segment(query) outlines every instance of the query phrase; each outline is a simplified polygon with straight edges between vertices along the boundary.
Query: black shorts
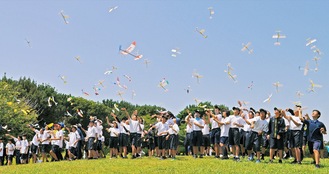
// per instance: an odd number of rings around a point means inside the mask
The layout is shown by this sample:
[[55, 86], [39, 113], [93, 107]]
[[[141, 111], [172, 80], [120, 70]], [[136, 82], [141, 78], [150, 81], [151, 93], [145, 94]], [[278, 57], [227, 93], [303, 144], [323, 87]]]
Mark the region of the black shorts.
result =
[[142, 147], [142, 141], [141, 134], [138, 134], [137, 132], [137, 147]]
[[154, 150], [155, 148], [155, 143], [149, 143], [148, 146], [149, 151], [150, 150]]
[[96, 150], [100, 151], [101, 149], [102, 151], [102, 142], [103, 141], [99, 140], [95, 143], [97, 143], [96, 146]]
[[120, 133], [119, 138], [119, 146], [122, 147], [127, 147], [128, 145], [128, 140], [129, 136], [128, 135], [124, 133]]
[[69, 149], [70, 153], [71, 153], [75, 156], [77, 156], [77, 148], [73, 147], [69, 147]]
[[41, 147], [41, 152], [44, 153], [49, 153], [51, 146], [48, 144], [42, 144]]
[[32, 154], [36, 154], [38, 150], [38, 146], [37, 146], [32, 143], [31, 148], [31, 150]]
[[245, 143], [246, 135], [247, 131], [246, 133], [242, 128], [240, 131], [240, 145], [244, 145]]
[[112, 148], [116, 148], [114, 149], [118, 148], [118, 137], [110, 137], [109, 142], [109, 147]]
[[21, 159], [26, 160], [28, 158], [28, 154], [21, 154]]
[[94, 142], [95, 141], [95, 137], [89, 137], [88, 139], [87, 150], [94, 150], [96, 149], [95, 145], [96, 146]]
[[169, 136], [169, 142], [170, 146], [169, 144], [169, 149], [173, 150], [177, 150], [177, 145], [178, 147], [177, 140], [177, 135], [173, 134]]
[[228, 137], [226, 137], [222, 136], [221, 138], [220, 136], [220, 143], [224, 145], [227, 145], [228, 141]]
[[8, 161], [12, 161], [13, 159], [13, 155], [8, 155]]
[[274, 149], [283, 150], [284, 148], [284, 142], [283, 137], [280, 137], [280, 139], [272, 138], [269, 139], [270, 149]]
[[155, 136], [154, 139], [154, 146], [156, 147], [160, 146], [158, 144], [159, 139], [158, 141], [158, 136]]
[[292, 148], [301, 148], [302, 146], [302, 141], [303, 135], [302, 131], [298, 130], [291, 130], [291, 132], [290, 143]]
[[210, 135], [209, 134], [207, 135], [203, 135], [203, 141], [202, 146], [207, 147], [211, 146], [210, 145]]
[[130, 135], [130, 139], [131, 145], [137, 147], [135, 148], [139, 147], [138, 144], [138, 140], [137, 133], [131, 133]]
[[193, 146], [198, 146], [198, 147], [202, 146], [203, 140], [203, 138], [202, 131], [193, 131], [193, 133], [192, 142]]
[[159, 136], [158, 138], [159, 150], [166, 149], [167, 151], [168, 147], [168, 141], [166, 141], [166, 136], [165, 135], [163, 136]]
[[261, 148], [260, 149], [261, 145], [262, 135], [258, 135], [258, 133], [256, 132], [251, 131], [248, 135], [247, 133], [246, 142], [246, 146], [244, 147], [248, 150], [252, 150], [252, 148], [255, 152], [259, 152]]
[[52, 145], [52, 147], [51, 151], [56, 154], [60, 153], [59, 150], [59, 146], [57, 145]]
[[211, 138], [211, 144], [219, 144], [220, 143], [220, 139], [221, 129], [219, 128], [214, 128], [216, 129], [212, 129]]
[[230, 128], [229, 131], [229, 145], [240, 145], [240, 133], [238, 128]]

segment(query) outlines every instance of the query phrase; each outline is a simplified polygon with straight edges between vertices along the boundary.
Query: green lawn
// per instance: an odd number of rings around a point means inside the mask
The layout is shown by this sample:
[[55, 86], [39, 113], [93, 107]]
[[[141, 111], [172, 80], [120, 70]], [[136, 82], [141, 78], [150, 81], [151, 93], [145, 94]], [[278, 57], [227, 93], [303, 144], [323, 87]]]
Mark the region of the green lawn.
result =
[[237, 173], [235, 174], [246, 173], [250, 174], [259, 173], [265, 174], [280, 173], [309, 173], [307, 174], [316, 173], [329, 173], [329, 159], [321, 159], [321, 169], [315, 169], [314, 165], [309, 164], [313, 161], [309, 158], [304, 159], [303, 164], [301, 165], [294, 164], [294, 165], [288, 163], [292, 160], [284, 160], [282, 164], [278, 164], [276, 160], [273, 164], [268, 164], [268, 158], [258, 164], [248, 161], [244, 159], [240, 162], [234, 162], [232, 159], [223, 161], [212, 157], [206, 157], [202, 159], [193, 159], [192, 157], [178, 156], [176, 160], [172, 161], [171, 159], [161, 160], [154, 158], [143, 157], [142, 159], [108, 159], [110, 158], [95, 160], [88, 160], [68, 161], [43, 163], [23, 165], [15, 166], [17, 165], [9, 166], [0, 166], [0, 173], [6, 174], [13, 173], [80, 173], [78, 174], [90, 173], [142, 173], [146, 174], [151, 173], [159, 173], [163, 174], [168, 173], [178, 173], [182, 174], [191, 173]]

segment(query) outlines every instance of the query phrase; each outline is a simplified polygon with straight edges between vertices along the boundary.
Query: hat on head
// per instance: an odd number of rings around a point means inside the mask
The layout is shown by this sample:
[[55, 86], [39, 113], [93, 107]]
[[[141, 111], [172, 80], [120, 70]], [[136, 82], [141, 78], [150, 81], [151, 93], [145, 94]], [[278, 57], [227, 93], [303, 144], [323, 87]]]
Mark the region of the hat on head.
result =
[[268, 112], [264, 109], [262, 108], [258, 111], [261, 112], [267, 113]]
[[233, 107], [232, 110], [236, 110], [240, 111], [241, 109], [238, 107]]

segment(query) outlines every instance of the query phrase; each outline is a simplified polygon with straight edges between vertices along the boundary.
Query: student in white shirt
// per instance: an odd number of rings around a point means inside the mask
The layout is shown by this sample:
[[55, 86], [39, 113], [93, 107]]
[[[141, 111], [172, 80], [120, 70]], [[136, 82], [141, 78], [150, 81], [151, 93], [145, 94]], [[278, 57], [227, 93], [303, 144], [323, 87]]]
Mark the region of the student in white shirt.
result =
[[118, 128], [118, 123], [115, 121], [113, 121], [112, 126], [111, 128], [106, 128], [106, 129], [110, 134], [110, 140], [109, 144], [110, 150], [110, 158], [117, 158], [118, 141], [118, 139], [120, 132]]
[[197, 158], [198, 153], [199, 155], [200, 156], [198, 157], [203, 158], [203, 156], [200, 152], [199, 149], [199, 147], [202, 153], [204, 150], [203, 146], [202, 148], [203, 137], [202, 132], [202, 128], [204, 128], [204, 122], [200, 117], [200, 111], [196, 110], [194, 116], [194, 118], [189, 117], [188, 120], [192, 125], [193, 133], [192, 144], [193, 142], [193, 148], [194, 158]]
[[3, 141], [1, 136], [0, 139], [0, 164], [1, 166], [4, 159], [4, 146]]
[[209, 118], [211, 117], [206, 118], [206, 116], [203, 116], [202, 118], [205, 124], [204, 123], [204, 128], [202, 128], [202, 132], [203, 138], [202, 146], [204, 149], [205, 150], [200, 153], [204, 154], [208, 155], [207, 156], [212, 154], [209, 154], [210, 150], [210, 142], [211, 144], [210, 135], [210, 129], [209, 124], [210, 119]]
[[48, 161], [47, 156], [47, 155], [50, 151], [50, 147], [51, 149], [49, 142], [50, 144], [50, 136], [49, 131], [47, 126], [46, 128], [42, 128], [40, 131], [40, 136], [39, 140], [41, 144], [42, 161], [43, 162], [44, 162]]
[[139, 117], [138, 120], [139, 120], [139, 124], [137, 130], [137, 155], [136, 153], [137, 157], [139, 157], [141, 156], [142, 144], [142, 135], [144, 131], [144, 120]]
[[134, 110], [131, 116], [129, 114], [125, 108], [120, 109], [125, 112], [126, 116], [128, 117], [130, 134], [130, 140], [132, 151], [132, 159], [136, 158], [137, 156], [137, 147], [139, 146], [138, 143], [138, 137], [137, 133], [140, 122], [138, 119], [138, 115], [137, 117], [138, 111], [136, 110]]
[[15, 149], [15, 145], [12, 143], [12, 139], [9, 139], [7, 144], [6, 145], [6, 153], [8, 157], [8, 165], [11, 165], [12, 163], [12, 161]]
[[63, 131], [61, 129], [61, 125], [59, 124], [55, 124], [54, 127], [56, 131], [57, 132], [53, 131], [52, 132], [53, 138], [50, 139], [53, 140], [52, 148], [50, 152], [50, 155], [56, 160], [54, 161], [59, 161], [60, 159], [61, 154], [60, 152], [60, 148], [62, 148], [63, 144]]
[[69, 133], [68, 138], [69, 136], [68, 147], [69, 148], [68, 151], [69, 159], [71, 160], [75, 160], [77, 157], [77, 144], [80, 140], [81, 137], [80, 136], [77, 130], [77, 127], [76, 126], [72, 126], [71, 131], [70, 130], [68, 127], [67, 130]]
[[210, 117], [208, 116], [210, 120], [209, 121], [211, 125], [211, 145], [212, 143], [215, 151], [215, 158], [219, 158], [221, 153], [221, 149], [219, 145], [220, 141], [220, 137], [221, 131], [219, 123], [220, 122], [222, 118], [221, 111], [219, 107], [220, 106], [215, 105], [214, 108], [214, 114], [211, 114]]
[[233, 109], [234, 115], [229, 116], [231, 125], [230, 127], [229, 134], [229, 145], [231, 145], [234, 153], [235, 152], [234, 156], [235, 154], [234, 160], [239, 161], [240, 159], [239, 155], [240, 151], [240, 130], [238, 130], [244, 126], [243, 124], [245, 123], [242, 118], [239, 114], [240, 114], [240, 108], [236, 107], [233, 107]]
[[[295, 110], [292, 112], [292, 116], [287, 116], [285, 112], [283, 112], [283, 117], [290, 121], [290, 129], [291, 133], [290, 140], [290, 145], [292, 149], [295, 153], [293, 153], [295, 158], [293, 162], [290, 163], [294, 164], [296, 163], [301, 164], [301, 152], [300, 148], [302, 148], [302, 141], [303, 135], [302, 128], [303, 124], [299, 117], [302, 113], [301, 110], [301, 106], [296, 106]], [[285, 110], [288, 111], [289, 109]]]
[[37, 154], [39, 146], [40, 131], [32, 127], [32, 125], [30, 125], [30, 129], [34, 132], [35, 132], [35, 136], [34, 134], [31, 145], [31, 150], [33, 158], [33, 162], [36, 163], [37, 161]]
[[173, 121], [173, 124], [171, 125], [169, 125], [168, 136], [167, 134], [166, 138], [169, 142], [169, 149], [171, 150], [171, 154], [170, 154], [173, 160], [174, 159], [176, 158], [177, 146], [178, 146], [177, 141], [178, 143], [177, 139], [178, 139], [179, 128], [176, 122], [177, 121], [175, 117], [172, 121]]
[[151, 131], [153, 127], [154, 128], [158, 131], [158, 139], [159, 153], [160, 159], [166, 159], [166, 155], [165, 152], [168, 148], [167, 141], [165, 140], [169, 129], [169, 125], [167, 123], [167, 118], [166, 116], [162, 116], [161, 122], [159, 122], [151, 127], [150, 127], [149, 131]]
[[21, 137], [23, 138], [21, 142], [21, 148], [20, 152], [21, 156], [21, 164], [25, 164], [27, 163], [28, 153], [29, 147], [29, 143], [26, 138], [26, 134], [25, 134]]
[[[192, 134], [193, 130], [192, 128], [192, 124], [187, 120], [188, 116], [185, 117], [186, 127], [186, 133], [184, 142], [185, 150], [185, 155], [187, 155], [188, 156], [191, 152], [192, 154], [192, 146], [193, 148], [192, 139]], [[191, 114], [190, 112], [189, 116]]]
[[94, 128], [94, 124], [95, 124], [93, 120], [90, 120], [89, 123], [87, 132], [86, 130], [82, 128], [82, 130], [86, 133], [87, 147], [86, 145], [88, 152], [88, 159], [93, 159], [91, 158], [97, 159], [97, 156], [95, 151], [96, 147], [95, 144], [97, 141], [98, 136], [97, 133], [95, 126]]
[[248, 135], [246, 145], [247, 143], [246, 148], [248, 152], [249, 156], [249, 160], [253, 160], [252, 152], [252, 148], [256, 151], [257, 157], [256, 163], [260, 163], [260, 157], [262, 137], [263, 132], [267, 133], [268, 126], [268, 122], [265, 120], [267, 111], [263, 109], [260, 109], [260, 116], [249, 120], [247, 119], [245, 119], [246, 123], [249, 124], [250, 124], [251, 131]]
[[[121, 158], [127, 158], [127, 149], [129, 142], [129, 125], [127, 123], [127, 117], [123, 117], [121, 121], [118, 118], [114, 113], [111, 113], [111, 115], [119, 124], [118, 125], [120, 133], [119, 136], [119, 153]], [[111, 124], [109, 120], [107, 116], [106, 118], [108, 125], [112, 125]]]
[[7, 134], [5, 135], [8, 136], [12, 138], [14, 140], [15, 144], [15, 148], [14, 155], [16, 159], [16, 165], [21, 164], [21, 155], [20, 151], [21, 149], [21, 145], [22, 137], [20, 136], [14, 137], [13, 135]]

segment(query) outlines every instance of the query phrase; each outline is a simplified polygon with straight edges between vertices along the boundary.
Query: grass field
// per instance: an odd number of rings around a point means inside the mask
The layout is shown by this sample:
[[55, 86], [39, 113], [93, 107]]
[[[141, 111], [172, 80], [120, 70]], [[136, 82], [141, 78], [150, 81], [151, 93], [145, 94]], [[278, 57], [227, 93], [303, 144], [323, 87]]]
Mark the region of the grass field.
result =
[[242, 159], [241, 162], [235, 162], [231, 160], [224, 160], [215, 159], [212, 157], [206, 157], [202, 159], [194, 159], [191, 157], [179, 156], [174, 161], [170, 159], [162, 160], [153, 157], [153, 158], [144, 157], [140, 159], [108, 159], [110, 158], [95, 160], [62, 161], [61, 162], [41, 163], [36, 164], [5, 166], [0, 166], [0, 174], [21, 173], [77, 173], [81, 174], [88, 173], [145, 173], [143, 174], [152, 173], [159, 173], [163, 174], [168, 173], [215, 173], [247, 173], [251, 174], [258, 173], [268, 174], [277, 173], [324, 173], [329, 174], [329, 159], [321, 159], [321, 169], [315, 169], [314, 165], [310, 164], [313, 159], [305, 158], [302, 165], [293, 164], [295, 165], [290, 164], [290, 160], [284, 160], [282, 164], [278, 164], [276, 160], [273, 164], [268, 164], [268, 158], [258, 164], [254, 162], [247, 161], [247, 159]]

